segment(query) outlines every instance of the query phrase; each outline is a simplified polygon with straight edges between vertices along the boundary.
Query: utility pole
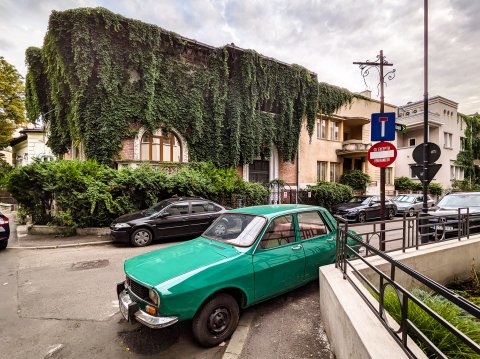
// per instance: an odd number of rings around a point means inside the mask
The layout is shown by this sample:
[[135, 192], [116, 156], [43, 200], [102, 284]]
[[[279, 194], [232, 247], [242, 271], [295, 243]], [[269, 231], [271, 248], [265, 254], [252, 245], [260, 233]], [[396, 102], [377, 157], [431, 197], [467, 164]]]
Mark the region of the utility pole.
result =
[[[380, 105], [380, 112], [381, 114], [385, 113], [384, 108], [384, 94], [385, 76], [391, 81], [395, 75], [395, 69], [392, 70], [384, 75], [384, 66], [393, 66], [393, 63], [388, 63], [383, 54], [383, 50], [380, 50], [380, 54], [377, 57], [377, 62], [373, 61], [359, 62], [353, 62], [353, 64], [359, 65], [365, 84], [366, 84], [365, 78], [369, 75], [369, 70], [372, 68], [376, 68], [379, 72]], [[381, 221], [380, 246], [380, 250], [385, 251], [385, 193], [386, 171], [385, 167], [380, 167], [380, 189], [381, 211]]]

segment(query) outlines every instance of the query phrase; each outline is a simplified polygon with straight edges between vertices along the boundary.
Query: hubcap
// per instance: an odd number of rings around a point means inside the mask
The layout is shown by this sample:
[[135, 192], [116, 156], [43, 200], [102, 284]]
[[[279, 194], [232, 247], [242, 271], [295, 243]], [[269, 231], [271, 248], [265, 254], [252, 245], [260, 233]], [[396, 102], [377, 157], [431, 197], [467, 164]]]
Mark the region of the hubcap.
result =
[[134, 239], [135, 237], [135, 242], [140, 245], [144, 245], [147, 244], [150, 238], [150, 236], [148, 232], [144, 231], [140, 231], [136, 233]]
[[222, 307], [220, 308], [216, 308], [210, 315], [208, 319], [208, 330], [213, 334], [218, 335], [225, 331], [229, 325], [231, 318], [230, 313], [227, 308]]
[[359, 216], [359, 222], [364, 222], [365, 220], [365, 215], [364, 213], [360, 213]]

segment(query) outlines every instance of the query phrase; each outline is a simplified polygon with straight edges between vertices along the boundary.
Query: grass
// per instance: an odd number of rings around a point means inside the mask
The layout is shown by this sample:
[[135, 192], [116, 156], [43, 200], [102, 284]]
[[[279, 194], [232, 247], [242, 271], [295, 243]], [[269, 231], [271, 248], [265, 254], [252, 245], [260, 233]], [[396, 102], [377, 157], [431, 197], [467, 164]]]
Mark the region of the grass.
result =
[[[450, 358], [467, 359], [480, 358], [480, 355], [476, 353], [442, 325], [429, 315], [422, 308], [410, 301], [408, 308], [408, 317], [422, 333], [430, 339], [438, 348], [441, 351]], [[415, 289], [410, 292], [427, 306], [438, 314], [464, 334], [480, 345], [480, 321], [476, 318], [460, 309], [459, 307], [440, 296], [431, 294], [421, 289]], [[385, 308], [390, 315], [398, 322], [400, 322], [401, 316], [399, 301], [394, 290], [390, 288], [385, 291]], [[409, 333], [422, 350], [430, 357], [436, 357], [420, 340]]]

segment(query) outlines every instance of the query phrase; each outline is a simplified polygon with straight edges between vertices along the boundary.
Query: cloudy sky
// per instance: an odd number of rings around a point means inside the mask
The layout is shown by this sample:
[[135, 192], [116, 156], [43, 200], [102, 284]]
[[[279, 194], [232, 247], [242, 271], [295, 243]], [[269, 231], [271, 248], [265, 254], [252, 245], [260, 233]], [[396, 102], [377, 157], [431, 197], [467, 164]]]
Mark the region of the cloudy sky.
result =
[[[423, 99], [423, 0], [304, 0], [288, 1], [266, 0], [85, 0], [0, 0], [0, 54], [25, 76], [24, 52], [28, 46], [41, 46], [51, 11], [79, 7], [104, 7], [119, 14], [151, 23], [189, 38], [215, 46], [233, 43], [242, 48], [253, 49], [265, 55], [289, 63], [297, 63], [317, 73], [319, 80], [357, 92], [366, 89], [360, 71], [353, 61], [374, 60], [382, 48], [388, 62], [393, 62], [397, 77], [387, 85], [385, 96], [387, 102], [399, 105]], [[459, 111], [468, 114], [480, 111], [480, 67], [477, 63], [480, 56], [480, 0], [431, 0], [429, 10], [429, 96], [440, 95], [459, 103]], [[367, 83], [372, 92], [372, 96], [376, 97], [378, 80], [372, 72]]]

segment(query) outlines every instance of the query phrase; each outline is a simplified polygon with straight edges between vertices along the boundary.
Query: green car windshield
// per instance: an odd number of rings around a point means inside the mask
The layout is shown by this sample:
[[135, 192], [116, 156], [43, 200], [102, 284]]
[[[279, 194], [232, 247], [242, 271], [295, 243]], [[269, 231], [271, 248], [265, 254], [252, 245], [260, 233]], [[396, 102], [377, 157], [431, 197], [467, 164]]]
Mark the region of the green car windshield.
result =
[[246, 247], [252, 245], [263, 227], [267, 221], [264, 217], [241, 213], [226, 213], [218, 217], [206, 231], [201, 235], [204, 237], [210, 239], [227, 243], [236, 246]]

